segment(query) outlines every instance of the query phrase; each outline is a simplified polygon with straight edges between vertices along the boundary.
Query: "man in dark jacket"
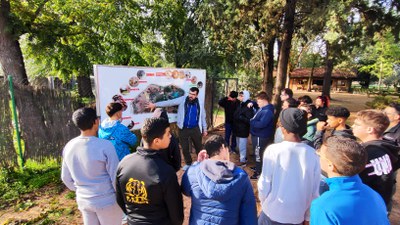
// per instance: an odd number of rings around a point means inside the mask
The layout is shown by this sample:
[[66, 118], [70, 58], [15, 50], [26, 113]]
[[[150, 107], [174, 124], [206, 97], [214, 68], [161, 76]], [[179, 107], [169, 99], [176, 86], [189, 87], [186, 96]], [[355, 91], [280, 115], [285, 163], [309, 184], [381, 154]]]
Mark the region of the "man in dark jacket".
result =
[[119, 205], [128, 217], [128, 224], [137, 225], [145, 224], [164, 225], [181, 225], [183, 221], [183, 204], [182, 197], [176, 174], [173, 168], [157, 153], [162, 149], [167, 148], [170, 142], [170, 130], [168, 121], [160, 118], [150, 118], [145, 120], [141, 130], [143, 142], [143, 147], [138, 147], [137, 152], [126, 157], [120, 162], [117, 172], [117, 201]]
[[400, 145], [400, 104], [395, 103], [391, 103], [384, 109], [384, 113], [388, 116], [390, 123], [387, 129], [384, 133], [383, 135], [383, 139], [388, 140], [395, 142], [399, 147]]
[[253, 107], [248, 103], [252, 103], [250, 99], [250, 93], [246, 91], [240, 92], [238, 98], [241, 102], [239, 106], [236, 110], [234, 114], [234, 134], [237, 138], [237, 143], [239, 148], [240, 158], [240, 162], [236, 165], [241, 166], [246, 166], [246, 158], [247, 150], [246, 152], [247, 144], [247, 139], [249, 135], [250, 129], [250, 120], [254, 115]]
[[229, 96], [223, 98], [219, 100], [218, 104], [222, 107], [224, 108], [225, 114], [225, 140], [231, 152], [235, 152], [236, 146], [236, 137], [234, 136], [232, 131], [233, 127], [233, 118], [235, 110], [236, 110], [240, 103], [237, 99], [238, 95], [239, 94], [235, 91], [231, 91], [229, 95]]
[[259, 108], [254, 116], [250, 121], [250, 130], [252, 141], [253, 152], [255, 153], [256, 168], [254, 174], [249, 178], [253, 179], [257, 179], [261, 173], [262, 165], [263, 154], [265, 149], [269, 143], [271, 143], [274, 132], [273, 128], [274, 116], [274, 106], [270, 102], [270, 96], [265, 92], [260, 92], [257, 96], [257, 104]]
[[[394, 177], [395, 166], [398, 160], [398, 156], [393, 152], [398, 152], [398, 148], [394, 142], [382, 140], [382, 135], [388, 126], [389, 124], [389, 120], [385, 114], [376, 110], [363, 110], [358, 112], [353, 126], [352, 126], [354, 135], [362, 141], [362, 145], [366, 150], [368, 154], [368, 161], [364, 170], [360, 173], [360, 177], [365, 184], [369, 186], [381, 195], [387, 207], [390, 203], [395, 182], [395, 175]], [[390, 212], [390, 208], [388, 208], [388, 212]]]

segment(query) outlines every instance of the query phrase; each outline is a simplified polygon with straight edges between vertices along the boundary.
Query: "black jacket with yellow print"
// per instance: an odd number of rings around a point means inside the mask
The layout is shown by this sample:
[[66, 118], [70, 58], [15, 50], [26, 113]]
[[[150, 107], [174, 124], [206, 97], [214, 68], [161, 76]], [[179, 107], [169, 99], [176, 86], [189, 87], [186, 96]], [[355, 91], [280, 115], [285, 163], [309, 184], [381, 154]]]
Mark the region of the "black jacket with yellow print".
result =
[[117, 172], [116, 193], [117, 191], [117, 201], [121, 208], [128, 216], [128, 224], [142, 225], [143, 224], [166, 225], [181, 225], [183, 221], [183, 204], [181, 192], [174, 169], [163, 160], [158, 151], [138, 147], [136, 153], [126, 156], [119, 164]]

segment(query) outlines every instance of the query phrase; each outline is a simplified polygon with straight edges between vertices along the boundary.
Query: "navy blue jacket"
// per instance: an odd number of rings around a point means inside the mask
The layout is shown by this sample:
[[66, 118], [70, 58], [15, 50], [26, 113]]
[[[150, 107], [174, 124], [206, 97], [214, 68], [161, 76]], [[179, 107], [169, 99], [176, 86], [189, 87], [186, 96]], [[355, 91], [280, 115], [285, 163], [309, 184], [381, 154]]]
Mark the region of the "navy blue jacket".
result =
[[254, 117], [250, 120], [250, 132], [252, 136], [263, 138], [272, 138], [274, 134], [273, 124], [274, 120], [274, 107], [271, 103], [261, 108], [261, 111], [258, 111]]

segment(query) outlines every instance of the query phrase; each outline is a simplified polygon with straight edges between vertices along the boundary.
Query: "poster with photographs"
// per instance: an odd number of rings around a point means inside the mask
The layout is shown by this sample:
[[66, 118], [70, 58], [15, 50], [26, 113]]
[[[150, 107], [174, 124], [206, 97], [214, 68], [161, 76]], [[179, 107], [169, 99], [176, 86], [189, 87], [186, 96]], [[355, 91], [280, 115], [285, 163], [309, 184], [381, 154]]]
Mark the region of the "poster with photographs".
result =
[[[201, 90], [198, 97], [200, 104], [204, 104], [206, 75], [205, 70], [195, 69], [156, 68], [140, 67], [118, 66], [94, 65], [94, 72], [96, 91], [96, 103], [98, 114], [103, 120], [108, 117], [105, 111], [106, 105], [113, 101], [121, 102], [124, 105], [123, 118], [122, 124], [127, 125], [133, 121], [134, 125], [134, 129], [140, 129], [145, 118], [151, 117], [153, 113], [144, 107], [149, 102], [154, 102], [166, 101], [187, 95], [187, 93], [191, 87], [197, 87]], [[168, 112], [169, 122], [176, 122], [177, 114], [177, 106], [164, 108]]]

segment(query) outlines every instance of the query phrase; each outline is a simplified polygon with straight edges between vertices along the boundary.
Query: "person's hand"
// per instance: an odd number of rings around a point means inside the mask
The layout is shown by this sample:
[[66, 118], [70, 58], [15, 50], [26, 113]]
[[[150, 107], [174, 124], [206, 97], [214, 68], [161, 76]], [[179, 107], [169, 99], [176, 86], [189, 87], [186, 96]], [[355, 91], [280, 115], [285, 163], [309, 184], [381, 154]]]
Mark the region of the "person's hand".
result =
[[305, 221], [304, 220], [303, 225], [309, 225], [311, 223], [309, 221]]
[[204, 160], [209, 158], [208, 154], [207, 154], [206, 150], [202, 149], [204, 150], [201, 150], [198, 154], [197, 160], [198, 162], [202, 162]]
[[317, 123], [316, 126], [317, 130], [320, 131], [324, 131], [326, 129], [327, 125], [327, 123], [323, 121], [321, 121]]
[[251, 102], [250, 101], [247, 105], [248, 109], [249, 108], [253, 107], [253, 103]]
[[150, 109], [150, 111], [153, 111], [155, 107], [155, 104], [150, 102], [148, 102], [145, 106], [146, 109]]
[[205, 132], [204, 130], [203, 135], [205, 138], [208, 134], [208, 132], [206, 131]]
[[130, 131], [134, 126], [134, 121], [130, 120], [132, 121], [127, 125], [129, 126], [127, 126]]

